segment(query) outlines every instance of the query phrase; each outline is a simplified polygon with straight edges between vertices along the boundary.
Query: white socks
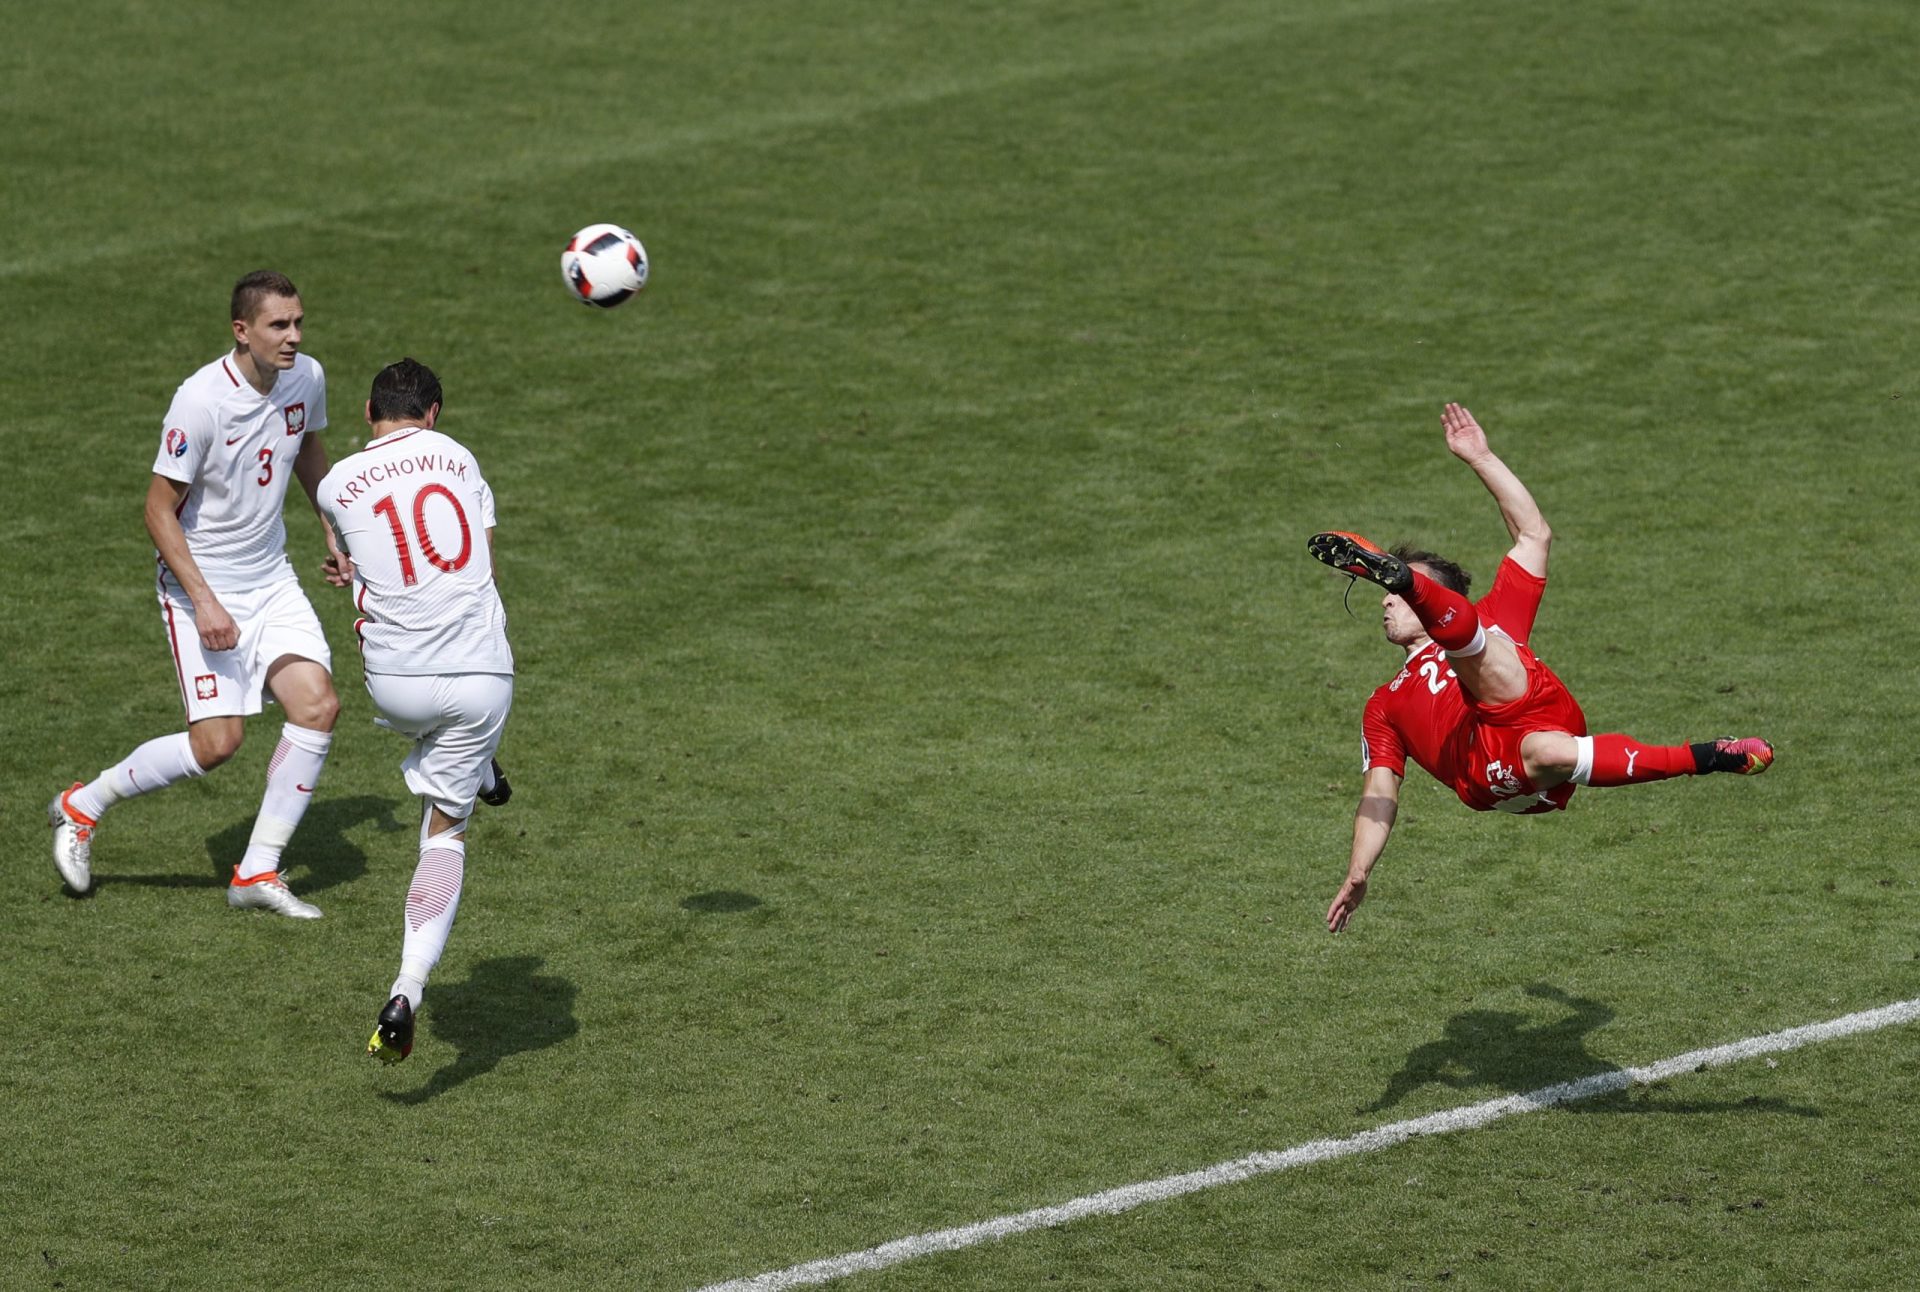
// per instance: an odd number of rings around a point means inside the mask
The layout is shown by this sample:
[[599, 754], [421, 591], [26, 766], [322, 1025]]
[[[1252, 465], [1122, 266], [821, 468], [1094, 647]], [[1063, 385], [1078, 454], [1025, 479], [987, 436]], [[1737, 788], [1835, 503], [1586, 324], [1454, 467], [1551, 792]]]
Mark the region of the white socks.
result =
[[412, 1008], [418, 1011], [426, 979], [444, 951], [456, 914], [464, 878], [464, 839], [453, 836], [465, 827], [463, 822], [452, 830], [423, 840], [418, 863], [406, 898], [406, 931], [403, 944], [401, 971], [388, 995], [406, 995]]
[[269, 765], [266, 789], [250, 842], [237, 870], [237, 878], [244, 880], [279, 869], [281, 854], [309, 805], [331, 743], [332, 734], [287, 724], [283, 725], [281, 740]]
[[96, 820], [110, 807], [121, 800], [152, 792], [187, 778], [196, 778], [206, 774], [193, 756], [190, 737], [182, 732], [150, 740], [140, 746], [119, 763], [102, 771], [97, 779], [72, 793], [70, 803], [74, 809]]
[[393, 983], [388, 995], [389, 1001], [393, 996], [404, 995], [407, 999], [410, 1007], [417, 1015], [423, 996], [426, 976], [411, 973], [403, 970]]

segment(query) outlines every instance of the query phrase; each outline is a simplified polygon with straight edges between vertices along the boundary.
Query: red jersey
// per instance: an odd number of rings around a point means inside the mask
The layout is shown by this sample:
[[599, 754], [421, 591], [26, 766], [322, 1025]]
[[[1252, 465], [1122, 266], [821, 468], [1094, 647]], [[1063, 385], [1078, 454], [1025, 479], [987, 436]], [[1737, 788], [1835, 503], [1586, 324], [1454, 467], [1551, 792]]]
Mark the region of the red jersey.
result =
[[1584, 714], [1560, 681], [1526, 646], [1547, 581], [1505, 558], [1487, 595], [1474, 605], [1483, 628], [1511, 639], [1529, 676], [1529, 691], [1519, 699], [1501, 706], [1483, 706], [1464, 693], [1446, 659], [1446, 652], [1430, 641], [1411, 654], [1396, 677], [1371, 695], [1363, 714], [1363, 771], [1383, 766], [1404, 777], [1409, 757], [1474, 809], [1532, 813], [1563, 809], [1575, 788], [1571, 781], [1542, 792], [1530, 782], [1521, 763], [1519, 744], [1526, 734], [1539, 730], [1564, 731], [1576, 736], [1586, 734]]

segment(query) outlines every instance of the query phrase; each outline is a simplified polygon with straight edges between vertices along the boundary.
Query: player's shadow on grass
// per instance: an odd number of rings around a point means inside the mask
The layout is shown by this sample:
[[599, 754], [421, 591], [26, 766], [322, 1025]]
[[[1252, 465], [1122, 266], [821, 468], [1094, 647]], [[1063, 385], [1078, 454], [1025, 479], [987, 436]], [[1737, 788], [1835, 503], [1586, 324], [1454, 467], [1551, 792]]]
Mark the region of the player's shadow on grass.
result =
[[[1357, 1111], [1370, 1114], [1388, 1109], [1422, 1086], [1437, 1084], [1463, 1090], [1491, 1087], [1510, 1093], [1527, 1093], [1562, 1083], [1621, 1071], [1620, 1067], [1593, 1055], [1587, 1047], [1587, 1035], [1612, 1020], [1615, 1011], [1598, 1001], [1572, 995], [1546, 984], [1525, 987], [1526, 994], [1565, 1005], [1572, 1014], [1553, 1022], [1539, 1023], [1521, 1014], [1487, 1010], [1466, 1011], [1447, 1021], [1444, 1038], [1415, 1048], [1379, 1098]], [[1637, 1097], [1623, 1090], [1557, 1105], [1571, 1111], [1597, 1113], [1775, 1112], [1807, 1117], [1820, 1117], [1818, 1109], [1781, 1100], [1755, 1097], [1732, 1101], [1685, 1101], [1643, 1094]]]
[[[435, 1048], [445, 1044], [458, 1051], [454, 1061], [435, 1070], [426, 1084], [412, 1091], [382, 1093], [396, 1104], [419, 1105], [492, 1070], [507, 1056], [556, 1046], [578, 1034], [578, 1024], [572, 1013], [578, 989], [567, 979], [535, 974], [545, 960], [531, 955], [493, 958], [476, 964], [464, 982], [448, 985], [432, 984], [423, 1002], [421, 1024]], [[413, 1058], [421, 1058], [425, 1037], [417, 1037]]]
[[[371, 819], [382, 832], [414, 829], [394, 816], [398, 801], [366, 795], [345, 798], [321, 798], [309, 807], [287, 851], [288, 868], [296, 872], [297, 891], [305, 897], [359, 878], [367, 872], [365, 853], [345, 837], [345, 832]], [[110, 870], [94, 876], [94, 888], [120, 884], [159, 888], [226, 888], [245, 851], [255, 822], [251, 815], [205, 840], [211, 873], [116, 874]]]
[[[346, 832], [371, 820], [381, 832], [413, 831], [418, 825], [400, 820], [395, 814], [401, 802], [368, 794], [341, 798], [319, 797], [309, 806], [284, 854], [291, 884], [303, 898], [361, 878], [367, 871], [367, 855], [347, 837]], [[255, 823], [251, 815], [207, 839], [207, 852], [216, 877], [211, 882], [225, 887], [246, 850]]]

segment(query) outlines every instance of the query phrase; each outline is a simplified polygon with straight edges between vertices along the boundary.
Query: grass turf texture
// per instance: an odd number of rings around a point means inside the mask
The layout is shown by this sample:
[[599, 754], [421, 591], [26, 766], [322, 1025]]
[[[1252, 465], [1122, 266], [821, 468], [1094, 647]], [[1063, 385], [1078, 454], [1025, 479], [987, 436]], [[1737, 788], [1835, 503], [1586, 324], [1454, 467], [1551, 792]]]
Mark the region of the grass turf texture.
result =
[[[1916, 16], [1897, 2], [1786, 4], [1216, 3], [1182, 6], [743, 5], [639, 14], [588, 6], [330, 6], [259, 27], [251, 9], [78, 3], [8, 17], [0, 394], [8, 429], [4, 879], [0, 1284], [27, 1287], [445, 1286], [696, 1286], [1920, 994], [1909, 764], [1915, 259], [1907, 140]], [[517, 797], [476, 825], [460, 920], [406, 1066], [378, 1071], [358, 1054], [393, 970], [415, 837], [392, 738], [369, 729], [342, 598], [309, 581], [334, 640], [347, 715], [290, 873], [328, 917], [311, 928], [227, 911], [218, 888], [245, 841], [274, 727], [211, 778], [117, 810], [100, 833], [94, 898], [64, 898], [45, 859], [45, 797], [177, 724], [137, 508], [171, 388], [220, 347], [226, 286], [263, 263], [301, 283], [341, 456], [371, 372], [403, 352], [432, 363], [501, 500], [500, 573], [523, 673], [504, 755]], [[1915, 1036], [1902, 1029], [854, 1279], [858, 1288], [1167, 1287], [1899, 1284], [1914, 1258]], [[1493, 505], [1439, 443], [1445, 399], [1467, 402], [1541, 501], [1561, 540], [1536, 642], [1601, 728], [1672, 740], [1755, 731], [1782, 748], [1772, 775], [1587, 794], [1553, 821], [1473, 817], [1417, 772], [1372, 898], [1342, 940], [1320, 924], [1344, 863], [1360, 702], [1394, 666], [1363, 597], [1352, 621], [1301, 541], [1327, 526], [1429, 541], [1488, 578], [1504, 539]], [[573, 228], [603, 218], [635, 227], [655, 259], [648, 294], [608, 316], [566, 302], [556, 254]], [[289, 521], [303, 575], [316, 564], [313, 521]], [[1443, 1080], [1393, 1083], [1423, 1053]]]

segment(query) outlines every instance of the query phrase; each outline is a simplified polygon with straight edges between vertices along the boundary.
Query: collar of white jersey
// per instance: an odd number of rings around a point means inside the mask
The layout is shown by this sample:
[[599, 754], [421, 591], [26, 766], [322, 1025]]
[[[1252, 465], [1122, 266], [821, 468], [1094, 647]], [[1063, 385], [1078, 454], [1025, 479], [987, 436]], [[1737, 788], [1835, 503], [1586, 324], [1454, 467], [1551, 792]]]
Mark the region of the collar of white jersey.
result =
[[260, 403], [272, 403], [276, 395], [283, 393], [282, 382], [289, 373], [276, 370], [274, 383], [267, 392], [262, 392], [250, 381], [242, 370], [237, 357], [238, 351], [233, 350], [223, 357], [222, 363], [227, 377], [235, 389], [251, 399]]
[[371, 441], [365, 446], [368, 450], [385, 446], [398, 441], [416, 433], [433, 429], [423, 425], [407, 425]]

